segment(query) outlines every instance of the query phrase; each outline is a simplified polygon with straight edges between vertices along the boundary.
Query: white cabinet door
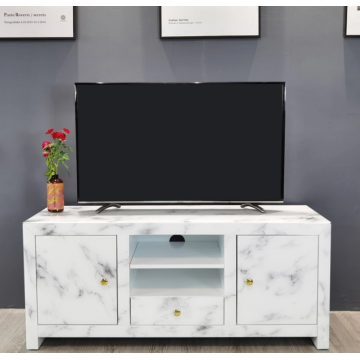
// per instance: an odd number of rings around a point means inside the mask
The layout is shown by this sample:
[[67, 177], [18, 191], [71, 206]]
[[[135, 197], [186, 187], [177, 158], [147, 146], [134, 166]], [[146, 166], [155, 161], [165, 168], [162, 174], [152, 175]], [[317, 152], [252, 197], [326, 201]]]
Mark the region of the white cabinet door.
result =
[[[37, 285], [38, 319], [39, 324], [70, 324], [74, 325], [89, 324], [117, 324], [117, 295], [116, 236], [36, 236]], [[102, 285], [102, 279], [109, 281], [106, 285]]]
[[[238, 236], [238, 278], [237, 301], [237, 324], [317, 324], [317, 278], [318, 256], [318, 236]], [[252, 285], [247, 279], [252, 279]]]

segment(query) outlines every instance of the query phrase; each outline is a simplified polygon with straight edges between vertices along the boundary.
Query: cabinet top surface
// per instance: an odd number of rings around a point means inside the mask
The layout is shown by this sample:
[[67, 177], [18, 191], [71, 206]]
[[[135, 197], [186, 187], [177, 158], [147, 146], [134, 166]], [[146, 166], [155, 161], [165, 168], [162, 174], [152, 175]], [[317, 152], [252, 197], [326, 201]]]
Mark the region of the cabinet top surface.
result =
[[56, 214], [48, 212], [46, 208], [24, 222], [28, 223], [108, 223], [112, 224], [121, 223], [258, 223], [262, 224], [273, 223], [316, 224], [329, 224], [330, 222], [319, 214], [307, 206], [303, 205], [282, 205], [262, 206], [268, 213], [262, 214], [252, 209], [241, 209], [239, 205], [225, 205], [221, 206], [125, 206], [120, 209], [109, 209], [97, 215], [94, 211], [100, 206], [69, 206], [65, 207], [64, 212]]

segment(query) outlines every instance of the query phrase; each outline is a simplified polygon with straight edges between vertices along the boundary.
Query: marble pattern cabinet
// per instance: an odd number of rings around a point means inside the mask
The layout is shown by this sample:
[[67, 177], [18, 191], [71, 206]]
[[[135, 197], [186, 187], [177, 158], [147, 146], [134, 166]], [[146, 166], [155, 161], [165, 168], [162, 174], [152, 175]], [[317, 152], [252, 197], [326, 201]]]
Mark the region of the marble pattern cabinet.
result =
[[[267, 214], [262, 214], [234, 206], [170, 207], [127, 207], [95, 214], [96, 207], [66, 207], [64, 213], [52, 214], [44, 210], [23, 223], [27, 349], [38, 349], [45, 337], [276, 337], [311, 337], [318, 349], [327, 349], [329, 344], [330, 242], [330, 222], [306, 206], [283, 206], [266, 206]], [[186, 241], [182, 244], [168, 243], [172, 234], [182, 234]]]
[[[316, 325], [317, 321], [317, 298], [318, 246], [318, 240], [316, 236], [238, 236], [238, 285], [237, 292], [238, 312], [238, 324]], [[248, 285], [246, 279], [251, 279], [252, 283]]]
[[[89, 324], [95, 325], [102, 324], [117, 324], [117, 291], [116, 236], [37, 236], [36, 241], [36, 256], [38, 324], [61, 324], [78, 325]], [[105, 278], [107, 282], [106, 286], [102, 286], [100, 281]]]

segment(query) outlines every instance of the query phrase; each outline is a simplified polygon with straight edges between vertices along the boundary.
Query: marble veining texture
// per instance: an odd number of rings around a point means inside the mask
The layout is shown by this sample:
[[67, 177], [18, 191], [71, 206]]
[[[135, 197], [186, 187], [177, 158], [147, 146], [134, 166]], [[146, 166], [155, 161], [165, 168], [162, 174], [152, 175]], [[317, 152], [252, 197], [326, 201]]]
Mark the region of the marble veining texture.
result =
[[326, 229], [330, 222], [306, 206], [291, 206], [280, 205], [276, 206], [263, 206], [268, 211], [265, 215], [254, 210], [242, 209], [238, 206], [219, 206], [215, 209], [208, 206], [198, 207], [192, 207], [186, 206], [174, 209], [150, 207], [126, 207], [119, 209], [107, 210], [100, 214], [95, 213], [96, 206], [76, 207], [78, 206], [66, 207], [63, 213], [57, 214], [50, 213], [45, 209], [24, 222], [24, 226], [30, 229], [34, 235], [47, 235], [51, 236], [58, 235], [87, 235], [91, 233], [99, 235], [111, 235], [118, 234], [123, 236], [138, 235], [167, 235], [178, 234], [201, 235], [205, 234], [224, 235], [317, 235]]
[[37, 290], [36, 267], [36, 251], [35, 236], [27, 227], [23, 226], [23, 248], [24, 270], [25, 292], [25, 307], [26, 329], [26, 345], [28, 349], [38, 349], [44, 339], [38, 336], [37, 319], [38, 315], [37, 304]]
[[[153, 296], [151, 297], [144, 296], [140, 297], [131, 297], [131, 325], [172, 325], [176, 326], [185, 325], [196, 325], [200, 326], [219, 325], [223, 325], [223, 297], [169, 297]], [[174, 310], [179, 309], [181, 312], [180, 316], [174, 316]]]
[[[93, 324], [117, 324], [117, 277], [116, 254], [116, 236], [37, 236], [36, 243], [37, 282], [38, 314], [38, 324], [70, 324], [74, 325]], [[101, 279], [105, 279], [109, 282], [106, 286], [101, 285]]]
[[330, 325], [330, 319], [329, 315], [330, 311], [330, 269], [331, 247], [331, 226], [329, 225], [319, 236], [319, 252], [318, 281], [318, 317], [317, 321], [318, 329], [318, 336], [311, 338], [318, 349], [329, 349]]
[[173, 206], [169, 207], [163, 206], [125, 206], [120, 209], [109, 209], [99, 214], [94, 213], [98, 206], [71, 206], [65, 207], [64, 213], [54, 214], [49, 212], [45, 209], [27, 220], [26, 223], [58, 224], [61, 223], [89, 223], [93, 224], [97, 223], [116, 224], [134, 224], [145, 223], [149, 224], [164, 223], [187, 223], [185, 224], [198, 223], [259, 223], [266, 224], [279, 223], [283, 224], [287, 223], [294, 224], [327, 224], [330, 222], [307, 206], [281, 205], [262, 206], [267, 210], [267, 214], [262, 214], [251, 209], [241, 209], [239, 205], [229, 205], [209, 206], [205, 205], [203, 206]]
[[213, 326], [198, 325], [194, 326], [169, 326], [165, 325], [157, 326], [138, 326], [134, 325], [130, 326], [81, 326], [59, 325], [54, 326], [38, 325], [38, 335], [42, 337], [312, 337], [317, 336], [317, 325], [261, 325]]
[[[237, 289], [238, 312], [238, 324], [274, 324], [278, 325], [293, 324], [317, 324], [317, 290], [318, 250], [318, 236], [238, 236], [238, 285]], [[247, 277], [254, 281], [253, 285], [246, 284]]]
[[225, 265], [224, 272], [224, 291], [225, 321], [225, 325], [236, 325], [237, 321], [237, 311], [236, 296], [237, 282], [236, 284], [237, 275], [236, 256], [233, 255], [237, 253], [237, 243], [235, 235], [225, 235], [223, 241], [224, 265]]
[[[108, 210], [101, 214], [95, 214], [96, 206], [83, 206], [66, 207], [63, 214], [51, 214], [44, 210], [27, 220], [23, 225], [27, 349], [37, 349], [45, 337], [155, 337], [250, 336], [311, 336], [317, 348], [327, 348], [329, 344], [330, 249], [330, 222], [306, 206], [264, 206], [268, 214], [261, 214], [249, 209], [244, 210], [237, 206], [228, 205], [214, 208], [209, 206], [168, 208], [164, 207], [125, 207], [119, 210], [115, 209]], [[130, 237], [136, 235], [172, 235], [172, 234], [195, 235], [215, 235], [223, 238], [224, 274], [223, 325], [153, 325], [138, 326], [130, 323], [130, 267]], [[237, 259], [237, 240], [239, 236], [264, 237], [298, 237], [300, 242], [302, 238], [315, 237], [314, 243], [318, 243], [318, 272], [316, 322], [312, 320], [315, 313], [309, 310], [309, 323], [285, 325], [262, 322], [260, 317], [257, 324], [237, 324]], [[41, 315], [38, 306], [37, 287], [41, 287], [41, 281], [54, 281], [46, 272], [42, 273], [38, 267], [45, 256], [42, 249], [37, 255], [36, 239], [43, 236], [50, 237], [116, 237], [116, 249], [110, 252], [117, 254], [115, 258], [117, 270], [117, 324], [107, 325], [93, 324], [38, 324], [38, 318], [52, 316], [50, 311]], [[287, 268], [294, 272], [300, 281], [304, 281], [306, 272], [314, 271], [310, 265], [313, 255], [303, 252], [304, 258], [300, 258], [289, 244], [289, 258], [298, 263]], [[70, 266], [61, 270], [56, 268], [56, 273], [61, 272], [60, 277], [74, 279]], [[265, 286], [260, 296], [274, 298], [274, 289], [267, 290]], [[55, 273], [56, 260], [47, 261], [46, 269]], [[113, 300], [104, 309], [112, 314], [114, 309], [113, 297], [109, 296]], [[49, 292], [49, 296], [61, 296], [54, 283], [54, 288]], [[95, 259], [95, 254], [102, 252], [101, 247], [96, 251], [91, 251], [90, 259]], [[261, 263], [260, 258], [263, 251], [258, 247], [257, 265]], [[305, 240], [302, 248], [308, 248], [312, 253], [312, 246]], [[269, 247], [268, 255], [276, 253], [275, 246]], [[90, 265], [93, 260], [84, 259], [79, 262], [79, 268], [86, 260]], [[281, 264], [287, 255], [275, 259]], [[295, 312], [294, 317], [306, 316], [306, 310], [302, 316]], [[88, 275], [83, 275], [88, 282], [92, 280]], [[37, 278], [37, 271], [44, 279]], [[294, 289], [302, 288], [295, 284]], [[59, 322], [65, 319], [59, 316]]]

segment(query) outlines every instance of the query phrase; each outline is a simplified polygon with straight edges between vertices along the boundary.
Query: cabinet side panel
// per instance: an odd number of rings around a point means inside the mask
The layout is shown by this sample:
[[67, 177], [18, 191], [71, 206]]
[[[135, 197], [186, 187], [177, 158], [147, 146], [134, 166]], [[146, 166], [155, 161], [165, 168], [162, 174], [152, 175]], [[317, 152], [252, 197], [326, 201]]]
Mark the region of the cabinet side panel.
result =
[[25, 306], [26, 328], [26, 349], [38, 349], [44, 338], [38, 338], [37, 329], [37, 318], [38, 314], [37, 307], [37, 297], [36, 288], [37, 284], [36, 273], [36, 256], [35, 235], [23, 224], [23, 245], [24, 267], [25, 293]]
[[329, 349], [329, 343], [330, 311], [330, 275], [331, 253], [331, 224], [328, 228], [319, 235], [319, 261], [318, 284], [318, 333], [317, 337], [313, 337], [312, 339], [317, 349]]

